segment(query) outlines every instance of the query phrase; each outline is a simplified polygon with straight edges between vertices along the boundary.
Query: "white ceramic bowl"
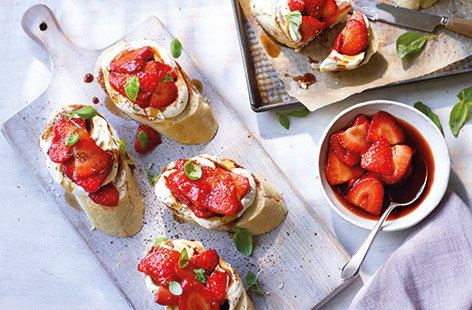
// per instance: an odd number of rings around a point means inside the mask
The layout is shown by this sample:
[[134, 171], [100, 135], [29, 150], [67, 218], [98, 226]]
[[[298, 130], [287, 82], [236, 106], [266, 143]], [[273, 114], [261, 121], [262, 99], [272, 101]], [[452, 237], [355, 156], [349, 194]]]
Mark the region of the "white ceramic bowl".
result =
[[398, 102], [386, 100], [375, 100], [357, 104], [339, 113], [328, 125], [321, 138], [318, 147], [318, 179], [320, 183], [321, 189], [326, 199], [333, 210], [346, 220], [360, 227], [368, 229], [372, 229], [376, 221], [361, 217], [353, 213], [346, 208], [338, 201], [326, 179], [324, 169], [327, 157], [329, 141], [329, 137], [334, 133], [347, 127], [354, 117], [359, 114], [372, 115], [381, 110], [385, 111], [415, 127], [422, 135], [430, 147], [433, 155], [434, 163], [434, 173], [433, 182], [430, 190], [420, 205], [412, 212], [398, 219], [385, 222], [383, 231], [396, 231], [408, 228], [418, 223], [434, 210], [441, 200], [445, 193], [448, 183], [450, 171], [450, 159], [448, 149], [444, 137], [434, 123], [419, 111], [412, 107]]

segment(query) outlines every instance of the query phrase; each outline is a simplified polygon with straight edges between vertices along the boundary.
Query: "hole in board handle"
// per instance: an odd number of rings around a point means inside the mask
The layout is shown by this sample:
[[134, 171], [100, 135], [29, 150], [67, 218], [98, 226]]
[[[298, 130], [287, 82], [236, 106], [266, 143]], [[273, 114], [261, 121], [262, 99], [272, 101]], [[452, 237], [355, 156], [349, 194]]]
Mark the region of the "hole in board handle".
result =
[[42, 22], [39, 26], [39, 28], [42, 32], [43, 31], [47, 30], [48, 26], [46, 22]]

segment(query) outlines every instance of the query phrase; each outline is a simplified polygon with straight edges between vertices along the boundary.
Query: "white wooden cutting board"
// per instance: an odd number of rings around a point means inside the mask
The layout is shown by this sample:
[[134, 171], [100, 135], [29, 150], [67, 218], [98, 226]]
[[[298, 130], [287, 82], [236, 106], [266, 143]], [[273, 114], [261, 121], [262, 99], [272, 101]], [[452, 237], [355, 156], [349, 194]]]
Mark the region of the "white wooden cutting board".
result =
[[[134, 173], [145, 201], [145, 222], [142, 231], [131, 238], [122, 239], [110, 236], [98, 231], [92, 231], [84, 213], [68, 205], [64, 198], [64, 190], [52, 181], [44, 164], [46, 155], [39, 149], [39, 136], [51, 115], [63, 105], [76, 104], [92, 104], [92, 97], [98, 97], [101, 103], [95, 107], [110, 121], [120, 137], [133, 142], [137, 123], [108, 110], [105, 95], [96, 82], [88, 84], [83, 82], [84, 75], [93, 72], [96, 59], [101, 51], [83, 49], [75, 45], [65, 37], [51, 11], [45, 5], [38, 5], [29, 9], [23, 17], [22, 25], [27, 34], [48, 51], [53, 65], [53, 74], [50, 86], [38, 99], [3, 124], [2, 132], [43, 188], [51, 197], [102, 265], [132, 307], [139, 309], [156, 308], [153, 298], [146, 290], [143, 276], [136, 268], [146, 245], [157, 236], [201, 240], [206, 247], [216, 249], [222, 257], [234, 266], [242, 277], [248, 272], [262, 270], [260, 281], [267, 296], [253, 298], [257, 309], [309, 309], [318, 307], [349, 282], [340, 279], [340, 270], [348, 258], [347, 253], [320, 220], [311, 206], [307, 204], [266, 152], [229, 107], [225, 104], [184, 51], [178, 61], [191, 78], [200, 80], [204, 86], [203, 95], [210, 100], [212, 109], [220, 125], [217, 135], [210, 143], [202, 146], [181, 145], [164, 138], [164, 142], [148, 155], [135, 157], [136, 166]], [[144, 170], [152, 164], [155, 173], [164, 165], [176, 159], [190, 157], [202, 153], [231, 158], [269, 180], [283, 195], [289, 210], [288, 216], [282, 224], [271, 233], [255, 238], [256, 247], [252, 257], [246, 258], [236, 251], [227, 232], [214, 232], [189, 224], [177, 224], [168, 211], [156, 201]], [[173, 38], [156, 17], [150, 17], [123, 38], [129, 40], [146, 38], [154, 40], [167, 47]], [[34, 146], [24, 141], [38, 141]], [[41, 24], [48, 26], [44, 31], [39, 28]], [[306, 177], [312, 177], [308, 171]]]

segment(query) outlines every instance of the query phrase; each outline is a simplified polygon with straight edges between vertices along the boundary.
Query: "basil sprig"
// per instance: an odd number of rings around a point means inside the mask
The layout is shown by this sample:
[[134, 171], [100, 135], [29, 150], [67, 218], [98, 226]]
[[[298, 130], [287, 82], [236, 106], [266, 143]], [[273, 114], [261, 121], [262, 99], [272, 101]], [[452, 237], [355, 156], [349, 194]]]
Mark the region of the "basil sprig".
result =
[[119, 146], [119, 149], [123, 156], [126, 162], [130, 165], [134, 165], [134, 163], [131, 158], [131, 157], [128, 152], [126, 148], [126, 139], [118, 139], [120, 140], [116, 140]]
[[288, 117], [286, 116], [300, 117], [304, 117], [308, 115], [309, 115], [310, 111], [305, 107], [301, 109], [282, 113], [283, 112], [277, 113], [278, 117], [279, 124], [288, 130], [290, 126], [290, 121]]
[[436, 35], [430, 35], [426, 36], [422, 34], [414, 32], [406, 32], [401, 35], [397, 38], [396, 45], [396, 50], [397, 54], [401, 59], [408, 55], [421, 51], [424, 47], [428, 39], [436, 38]]
[[468, 87], [470, 88], [463, 89], [457, 96], [459, 100], [453, 107], [450, 113], [449, 122], [449, 126], [452, 134], [457, 137], [460, 131], [466, 122], [469, 118], [469, 107], [472, 106], [472, 87]]
[[200, 269], [196, 269], [192, 270], [195, 272], [195, 280], [196, 280], [203, 284], [206, 284], [207, 281], [205, 275], [205, 270], [202, 268], [198, 268]]
[[154, 246], [155, 245], [166, 242], [170, 239], [168, 239], [164, 237], [157, 237], [154, 242]]
[[233, 231], [235, 232], [233, 236], [233, 242], [237, 250], [245, 256], [251, 256], [253, 251], [253, 240], [251, 235], [249, 234], [243, 229], [237, 227], [233, 227]]
[[140, 130], [137, 135], [140, 145], [143, 150], [147, 148], [149, 145], [149, 143], [150, 139], [148, 135], [144, 130]]
[[202, 170], [201, 165], [195, 163], [191, 160], [190, 159], [186, 161], [184, 165], [184, 171], [187, 177], [192, 180], [197, 180], [201, 178], [202, 174]]
[[444, 134], [443, 129], [440, 121], [438, 116], [427, 106], [425, 105], [420, 101], [419, 101], [415, 103], [414, 104], [413, 106], [427, 116], [439, 129], [444, 136]]
[[125, 86], [125, 92], [127, 96], [130, 100], [135, 101], [138, 95], [140, 87], [140, 82], [138, 77], [136, 76], [132, 76], [127, 79]]
[[301, 38], [301, 35], [299, 31], [300, 26], [302, 22], [302, 15], [300, 11], [298, 10], [296, 10], [289, 13], [285, 14], [284, 18], [288, 21], [290, 28], [297, 38]]
[[161, 80], [161, 82], [165, 82], [174, 81], [172, 77], [171, 77], [169, 72], [168, 72], [165, 77]]
[[[68, 118], [72, 118], [77, 116], [83, 119], [89, 119], [97, 115], [98, 115], [98, 113], [96, 109], [92, 107], [88, 106], [87, 106], [71, 112], [64, 115]], [[78, 124], [75, 125], [80, 129]]]
[[252, 273], [254, 272], [249, 271], [245, 277], [246, 283], [244, 286], [246, 291], [250, 290], [252, 293], [262, 296], [266, 294], [260, 289], [258, 282], [258, 277], [262, 270], [261, 270], [256, 274]]
[[71, 146], [78, 142], [79, 138], [79, 134], [78, 133], [74, 133], [67, 136], [64, 142], [66, 146]]
[[179, 259], [178, 264], [180, 268], [184, 268], [188, 265], [189, 261], [189, 257], [186, 248], [182, 248], [184, 249], [181, 251]]
[[169, 282], [169, 291], [174, 295], [178, 296], [182, 294], [183, 292], [181, 285], [177, 282], [176, 281], [173, 281]]
[[171, 53], [174, 58], [179, 58], [182, 52], [182, 46], [181, 42], [177, 39], [175, 39], [171, 42], [170, 49]]

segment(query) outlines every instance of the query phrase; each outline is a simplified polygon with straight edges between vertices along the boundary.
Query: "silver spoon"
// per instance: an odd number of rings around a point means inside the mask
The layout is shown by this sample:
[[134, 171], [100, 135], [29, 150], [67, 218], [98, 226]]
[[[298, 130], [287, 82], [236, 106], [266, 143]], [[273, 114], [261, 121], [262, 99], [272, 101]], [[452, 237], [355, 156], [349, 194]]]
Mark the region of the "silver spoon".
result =
[[[348, 279], [353, 277], [357, 275], [362, 264], [372, 244], [378, 233], [381, 229], [384, 222], [395, 208], [402, 206], [407, 206], [415, 202], [422, 194], [424, 190], [427, 183], [428, 177], [428, 169], [425, 162], [422, 158], [415, 163], [415, 170], [422, 163], [424, 166], [425, 171], [424, 175], [424, 179], [414, 197], [408, 201], [404, 202], [398, 202], [398, 197], [392, 197], [392, 193], [388, 193], [391, 201], [390, 204], [376, 224], [367, 238], [361, 246], [357, 250], [353, 255], [351, 259], [346, 263], [342, 269], [341, 274], [341, 279]], [[413, 171], [412, 174], [416, 174], [416, 171]]]

